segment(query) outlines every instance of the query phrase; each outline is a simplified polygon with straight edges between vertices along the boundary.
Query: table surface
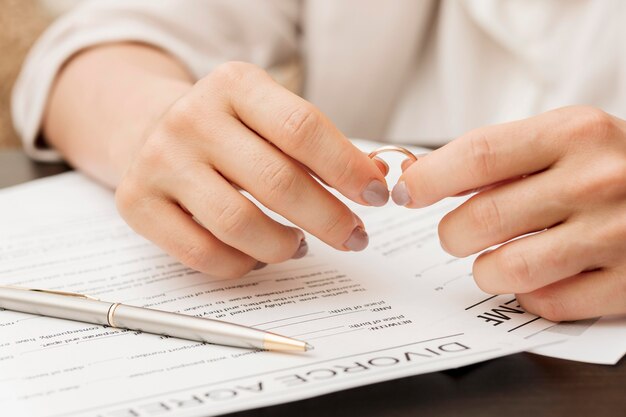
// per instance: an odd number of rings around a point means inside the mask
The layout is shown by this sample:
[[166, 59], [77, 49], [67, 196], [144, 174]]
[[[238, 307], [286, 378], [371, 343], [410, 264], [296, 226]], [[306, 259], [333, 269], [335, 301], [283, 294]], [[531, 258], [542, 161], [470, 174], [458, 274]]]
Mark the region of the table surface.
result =
[[[232, 414], [231, 417], [294, 416], [302, 417], [337, 416], [353, 415], [362, 417], [377, 416], [498, 416], [569, 416], [626, 416], [626, 358], [614, 366], [595, 365], [555, 359], [526, 353], [521, 353], [453, 370], [410, 377], [348, 390], [306, 400]], [[67, 171], [68, 166], [61, 164], [38, 164], [31, 161], [20, 151], [0, 151], [0, 188]]]

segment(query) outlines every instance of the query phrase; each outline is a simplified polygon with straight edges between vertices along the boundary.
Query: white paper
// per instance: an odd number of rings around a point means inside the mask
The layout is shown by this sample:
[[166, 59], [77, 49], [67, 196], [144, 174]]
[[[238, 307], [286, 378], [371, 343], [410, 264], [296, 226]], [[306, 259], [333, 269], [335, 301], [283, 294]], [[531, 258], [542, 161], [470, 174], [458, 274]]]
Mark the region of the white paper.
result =
[[[106, 300], [225, 320], [252, 326], [309, 341], [316, 349], [304, 354], [283, 354], [222, 347], [0, 310], [0, 410], [10, 416], [96, 416], [101, 417], [206, 416], [300, 399], [379, 381], [456, 367], [532, 348], [541, 353], [580, 360], [608, 361], [623, 354], [623, 339], [611, 340], [624, 332], [624, 321], [587, 323], [584, 330], [571, 331], [523, 311], [512, 295], [489, 296], [477, 288], [470, 274], [473, 258], [455, 259], [441, 251], [436, 232], [439, 218], [464, 200], [452, 198], [427, 209], [407, 210], [390, 204], [383, 208], [366, 208], [349, 204], [365, 220], [372, 245], [363, 253], [335, 252], [308, 235], [310, 252], [305, 258], [255, 271], [240, 280], [217, 280], [187, 269], [130, 230], [115, 212], [112, 194], [75, 172], [0, 191], [0, 283], [86, 293]], [[592, 342], [601, 335], [601, 342], [613, 343], [612, 348], [601, 348]]]
[[539, 336], [550, 335], [567, 335], [567, 339], [557, 343], [551, 343], [528, 350], [537, 354], [564, 359], [608, 365], [615, 365], [626, 353], [626, 317], [622, 316], [607, 317], [575, 322], [560, 323], [543, 331]]
[[[533, 353], [564, 359], [603, 364], [616, 364], [626, 352], [626, 316], [601, 318], [564, 323], [554, 323], [526, 312], [519, 305], [512, 295], [493, 296], [482, 292], [475, 284], [471, 273], [474, 257], [459, 259], [448, 255], [439, 249], [439, 242], [436, 232], [436, 224], [445, 213], [458, 205], [458, 201], [449, 201], [434, 207], [420, 210], [419, 214], [391, 208], [379, 211], [366, 211], [353, 207], [368, 224], [375, 225], [370, 230], [374, 244], [371, 249], [386, 259], [385, 263], [403, 267], [413, 278], [416, 291], [425, 298], [438, 303], [438, 308], [453, 310], [457, 321], [472, 321], [483, 327], [490, 327], [493, 332], [510, 333], [539, 342], [543, 341], [547, 345], [531, 349]], [[560, 337], [562, 343], [551, 343]]]
[[459, 366], [524, 350], [537, 343], [506, 332], [500, 334], [454, 316], [458, 310], [436, 298], [420, 295], [410, 275], [388, 268], [380, 269], [386, 260], [370, 254], [345, 254], [330, 249], [310, 237], [310, 254], [304, 258], [261, 270], [237, 280], [216, 280], [183, 267], [150, 243], [133, 233], [115, 213], [112, 194], [75, 172], [0, 191], [0, 283], [86, 293], [102, 299], [226, 320], [308, 340], [316, 349], [304, 354], [284, 354], [223, 347], [8, 311], [0, 311], [0, 411], [9, 416], [86, 416], [111, 417], [168, 415], [175, 416], [206, 416], [299, 399], [383, 380]]

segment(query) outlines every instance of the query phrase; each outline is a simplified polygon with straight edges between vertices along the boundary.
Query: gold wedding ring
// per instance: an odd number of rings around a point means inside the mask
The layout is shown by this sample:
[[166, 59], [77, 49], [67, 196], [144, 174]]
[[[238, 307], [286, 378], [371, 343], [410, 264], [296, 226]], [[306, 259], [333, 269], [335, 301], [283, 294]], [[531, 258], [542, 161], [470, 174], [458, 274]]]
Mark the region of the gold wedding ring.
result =
[[391, 152], [398, 152], [403, 154], [407, 157], [414, 162], [418, 159], [412, 152], [405, 148], [398, 146], [392, 145], [388, 145], [379, 148], [369, 153], [367, 157], [372, 158], [382, 153]]

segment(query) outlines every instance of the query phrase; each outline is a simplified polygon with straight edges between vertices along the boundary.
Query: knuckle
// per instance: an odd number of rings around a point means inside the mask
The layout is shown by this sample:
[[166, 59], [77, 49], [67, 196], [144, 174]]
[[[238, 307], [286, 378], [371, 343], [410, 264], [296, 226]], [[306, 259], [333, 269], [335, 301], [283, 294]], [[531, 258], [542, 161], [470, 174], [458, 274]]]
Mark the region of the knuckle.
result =
[[582, 126], [580, 127], [583, 140], [584, 139], [607, 139], [612, 137], [616, 127], [613, 117], [607, 113], [597, 108], [584, 106], [580, 108], [580, 112], [583, 116], [581, 119]]
[[211, 72], [207, 78], [210, 82], [214, 82], [219, 86], [223, 88], [224, 86], [231, 85], [242, 84], [248, 77], [258, 75], [264, 72], [264, 71], [252, 64], [239, 61], [229, 61], [219, 65]]
[[524, 255], [513, 251], [508, 251], [498, 255], [496, 258], [497, 270], [507, 284], [507, 292], [519, 292], [523, 293], [533, 289], [532, 286], [532, 276], [529, 262]]
[[489, 178], [494, 170], [496, 159], [496, 155], [487, 136], [483, 133], [478, 131], [471, 133], [468, 140], [472, 162], [470, 165], [470, 174], [474, 176], [477, 179]]
[[240, 278], [251, 270], [251, 264], [244, 262], [239, 262], [233, 257], [227, 256], [226, 259], [222, 256], [218, 259], [216, 253], [217, 253], [215, 245], [208, 242], [202, 242], [181, 247], [176, 255], [179, 261], [190, 268], [215, 277], [227, 279]]
[[147, 191], [145, 185], [140, 180], [133, 178], [124, 178], [120, 183], [116, 189], [114, 198], [117, 210], [127, 223], [135, 229], [140, 229], [146, 214], [152, 210], [154, 202], [160, 198]]
[[289, 140], [289, 145], [294, 148], [310, 148], [314, 141], [321, 122], [321, 116], [318, 110], [308, 103], [304, 103], [288, 110], [285, 114], [280, 124], [283, 133]]
[[191, 245], [182, 246], [177, 256], [180, 262], [193, 269], [205, 273], [211, 273], [216, 260], [214, 258], [214, 254], [209, 245], [189, 244]]
[[623, 191], [626, 187], [626, 159], [620, 158], [605, 165], [607, 170], [605, 174], [604, 183], [605, 181], [604, 187], [602, 187], [612, 191], [617, 190]]
[[216, 209], [218, 213], [215, 213], [217, 226], [221, 229], [224, 234], [231, 236], [239, 236], [244, 235], [249, 228], [253, 219], [253, 212], [244, 206], [231, 201], [225, 201]]
[[230, 61], [221, 64], [214, 69], [203, 79], [198, 82], [203, 87], [202, 89], [211, 97], [221, 98], [222, 103], [230, 103], [223, 110], [231, 112], [232, 101], [238, 97], [243, 98], [248, 98], [252, 90], [257, 88], [270, 79], [269, 75], [261, 68], [249, 63], [236, 61]]
[[545, 276], [547, 271], [553, 271], [558, 274], [562, 274], [562, 271], [566, 271], [568, 269], [568, 265], [572, 263], [573, 253], [584, 253], [583, 247], [588, 246], [584, 243], [577, 243], [578, 248], [574, 249], [574, 244], [569, 244], [564, 244], [550, 245], [549, 249], [539, 255], [534, 264], [539, 265]]
[[147, 168], [151, 171], [155, 169], [162, 172], [172, 165], [170, 158], [171, 158], [171, 153], [167, 151], [169, 147], [167, 136], [168, 135], [152, 134], [146, 140], [139, 153], [139, 158], [137, 158], [137, 165], [132, 168], [137, 168], [139, 173], [146, 168]]
[[[626, 216], [618, 216], [608, 224], [601, 228], [597, 228], [597, 237], [596, 241], [604, 240], [606, 242], [610, 242], [613, 249], [617, 248], [615, 244], [617, 241], [619, 246], [626, 244], [626, 222]], [[613, 250], [615, 254], [619, 253], [620, 259], [624, 259], [622, 252]], [[626, 283], [626, 270], [623, 276], [624, 283]], [[626, 290], [624, 294], [626, 297]], [[626, 265], [626, 262], [622, 262]]]
[[615, 196], [623, 196], [626, 191], [626, 160], [614, 158], [613, 159], [604, 163], [602, 167], [599, 168], [599, 176], [597, 184], [592, 184], [593, 190], [594, 194], [608, 198]]
[[357, 156], [348, 148], [346, 148], [341, 151], [336, 160], [338, 163], [329, 164], [332, 168], [336, 167], [337, 170], [333, 180], [333, 186], [340, 189], [347, 188], [351, 182], [355, 179], [354, 173], [357, 172], [356, 168], [358, 165]]
[[273, 201], [281, 200], [287, 202], [289, 202], [297, 196], [296, 190], [299, 184], [299, 172], [290, 164], [280, 160], [273, 160], [265, 165], [260, 172], [259, 178], [266, 193], [267, 198]]
[[[321, 226], [320, 233], [321, 231], [322, 236], [335, 236], [339, 237], [341, 241], [340, 244], [343, 244], [345, 239], [345, 235], [348, 235], [354, 227], [354, 216], [350, 210], [346, 207], [338, 210], [331, 210], [325, 218]], [[347, 228], [351, 229], [346, 232]]]
[[183, 132], [187, 131], [191, 128], [195, 127], [198, 120], [197, 109], [196, 103], [190, 97], [183, 97], [172, 104], [165, 114], [161, 118], [159, 125], [166, 132], [171, 132], [179, 136]]
[[587, 200], [592, 196], [599, 200], [608, 200], [626, 195], [626, 159], [609, 155], [603, 158], [602, 161], [590, 170], [586, 170], [585, 174], [581, 174], [577, 181], [570, 186], [566, 192], [568, 199], [574, 203]]
[[554, 291], [548, 288], [542, 288], [531, 293], [518, 296], [518, 300], [523, 308], [527, 311], [542, 317], [548, 320], [557, 322], [567, 319], [569, 312], [562, 298]]
[[165, 161], [171, 161], [175, 155], [195, 156], [198, 160], [196, 152], [183, 153], [183, 149], [189, 151], [200, 148], [204, 144], [214, 144], [224, 137], [225, 123], [229, 117], [223, 110], [204, 102], [199, 101], [197, 97], [184, 97], [175, 102], [159, 120], [156, 129], [147, 136], [142, 152], [145, 148], [157, 153], [152, 155], [156, 160]]
[[471, 226], [472, 224], [476, 231], [483, 235], [489, 236], [501, 234], [503, 229], [503, 221], [501, 211], [497, 203], [493, 198], [486, 195], [479, 195], [470, 200], [468, 207], [468, 212]]
[[124, 179], [118, 186], [115, 192], [115, 200], [116, 206], [121, 215], [125, 217], [131, 212], [136, 203], [139, 187], [135, 186], [134, 182], [128, 179]]

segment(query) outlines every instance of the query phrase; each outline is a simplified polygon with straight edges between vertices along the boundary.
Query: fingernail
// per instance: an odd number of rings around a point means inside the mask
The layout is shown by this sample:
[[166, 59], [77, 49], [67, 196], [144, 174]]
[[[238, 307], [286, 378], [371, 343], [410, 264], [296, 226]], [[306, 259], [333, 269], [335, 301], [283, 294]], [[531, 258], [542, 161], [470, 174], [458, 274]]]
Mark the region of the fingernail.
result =
[[389, 192], [384, 183], [378, 180], [372, 180], [368, 185], [362, 193], [362, 197], [364, 201], [373, 206], [382, 206], [386, 204], [389, 198]]
[[369, 238], [367, 234], [363, 228], [358, 225], [352, 232], [349, 238], [344, 244], [346, 248], [352, 251], [360, 251], [366, 248], [369, 242]]
[[292, 257], [292, 259], [299, 259], [305, 256], [308, 252], [308, 244], [306, 240], [303, 239], [300, 241], [300, 245]]
[[392, 198], [395, 204], [401, 206], [405, 206], [411, 202], [411, 199], [408, 193], [408, 190], [404, 181], [401, 181], [395, 185], [391, 193]]
[[385, 177], [389, 172], [390, 169], [388, 164], [383, 159], [376, 157], [374, 157], [374, 159], [383, 165], [384, 169], [383, 175], [384, 173]]
[[401, 164], [401, 169], [403, 172], [411, 166], [415, 161], [412, 159], [405, 159]]
[[267, 263], [261, 262], [260, 261], [254, 266], [253, 270], [258, 270], [263, 268], [267, 266]]

